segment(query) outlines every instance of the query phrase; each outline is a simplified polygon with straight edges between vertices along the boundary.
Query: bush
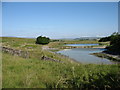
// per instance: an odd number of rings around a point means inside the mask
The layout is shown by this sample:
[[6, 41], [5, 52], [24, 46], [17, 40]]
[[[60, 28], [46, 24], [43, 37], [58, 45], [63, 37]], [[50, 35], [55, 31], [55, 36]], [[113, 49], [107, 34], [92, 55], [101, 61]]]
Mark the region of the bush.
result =
[[113, 34], [107, 37], [100, 38], [99, 42], [105, 42], [110, 41], [115, 37], [119, 35], [119, 33], [115, 32]]
[[105, 42], [110, 41], [111, 37], [112, 36], [107, 36], [109, 37], [104, 37], [99, 40], [99, 42]]
[[120, 34], [115, 34], [117, 35], [112, 36], [110, 43], [110, 47], [109, 45], [108, 50], [114, 52], [118, 54], [120, 54]]
[[45, 37], [39, 36], [38, 38], [37, 36], [36, 43], [36, 44], [40, 44], [44, 45], [49, 43], [50, 41], [51, 40], [47, 37]]
[[110, 46], [108, 46], [106, 47], [107, 51], [108, 52], [112, 54], [119, 54], [120, 56], [120, 34], [118, 33], [114, 33], [109, 37], [111, 37], [110, 40]]

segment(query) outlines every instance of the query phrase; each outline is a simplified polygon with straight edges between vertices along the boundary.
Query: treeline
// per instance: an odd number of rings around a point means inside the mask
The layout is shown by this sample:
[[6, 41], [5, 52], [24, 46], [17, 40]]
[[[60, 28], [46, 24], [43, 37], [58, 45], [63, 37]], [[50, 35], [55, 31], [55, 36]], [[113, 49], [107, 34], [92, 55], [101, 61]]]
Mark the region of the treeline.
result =
[[51, 40], [53, 39], [49, 40], [52, 42], [64, 42], [64, 40], [55, 39]]
[[115, 36], [120, 34], [116, 32], [113, 33], [113, 34], [107, 37], [100, 38], [99, 42], [104, 42], [111, 41], [111, 39]]
[[110, 44], [107, 48], [106, 46], [107, 52], [114, 54], [119, 54], [120, 56], [120, 34], [115, 32], [115, 34], [114, 32], [111, 36], [105, 37], [100, 39], [99, 42], [103, 42], [110, 41]]
[[99, 42], [105, 42], [110, 41], [111, 36], [107, 36], [109, 37], [104, 37], [99, 40]]

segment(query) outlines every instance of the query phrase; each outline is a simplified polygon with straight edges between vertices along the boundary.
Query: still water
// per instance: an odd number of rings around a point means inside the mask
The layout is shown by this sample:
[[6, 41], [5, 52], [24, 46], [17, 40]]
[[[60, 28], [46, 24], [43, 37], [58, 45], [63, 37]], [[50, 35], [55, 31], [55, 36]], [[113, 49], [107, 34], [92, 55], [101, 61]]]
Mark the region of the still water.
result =
[[100, 44], [67, 44], [64, 46], [93, 46], [98, 45]]
[[93, 55], [90, 55], [90, 53], [102, 52], [104, 49], [96, 48], [75, 48], [71, 49], [65, 49], [61, 51], [56, 52], [70, 57], [71, 58], [75, 59], [75, 60], [80, 62], [84, 64], [92, 64], [90, 63], [97, 64], [115, 64], [115, 63], [109, 60], [104, 58], [100, 58]]

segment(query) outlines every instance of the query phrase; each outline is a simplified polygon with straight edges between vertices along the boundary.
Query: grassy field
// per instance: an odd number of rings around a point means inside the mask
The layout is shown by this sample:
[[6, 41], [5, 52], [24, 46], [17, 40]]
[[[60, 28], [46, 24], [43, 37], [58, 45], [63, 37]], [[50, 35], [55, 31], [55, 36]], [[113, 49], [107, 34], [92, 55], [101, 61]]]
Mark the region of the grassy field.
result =
[[[35, 43], [35, 39], [31, 39], [17, 38], [4, 37], [3, 39], [2, 37], [2, 45], [8, 47], [17, 49], [24, 50], [29, 52], [31, 57], [26, 59], [18, 56], [14, 56], [8, 53], [2, 52], [2, 74], [3, 78], [2, 80], [3, 88], [92, 88], [112, 88], [119, 87], [120, 89], [120, 65], [106, 65], [86, 64], [81, 64], [73, 61], [67, 57], [63, 57], [59, 55], [41, 49], [42, 47], [42, 45], [36, 45]], [[65, 62], [63, 63], [62, 63], [51, 61], [47, 61], [41, 60], [41, 58], [43, 55], [49, 57]], [[67, 41], [66, 41], [64, 42], [51, 42], [48, 46], [52, 47], [56, 46], [54, 47], [62, 46], [65, 42], [67, 43], [71, 43]], [[83, 41], [78, 41], [81, 43], [83, 43]], [[91, 42], [98, 42], [96, 41], [90, 41]], [[78, 42], [77, 42], [74, 41], [74, 43], [79, 43]], [[85, 41], [84, 42], [84, 43], [87, 42], [89, 41]]]

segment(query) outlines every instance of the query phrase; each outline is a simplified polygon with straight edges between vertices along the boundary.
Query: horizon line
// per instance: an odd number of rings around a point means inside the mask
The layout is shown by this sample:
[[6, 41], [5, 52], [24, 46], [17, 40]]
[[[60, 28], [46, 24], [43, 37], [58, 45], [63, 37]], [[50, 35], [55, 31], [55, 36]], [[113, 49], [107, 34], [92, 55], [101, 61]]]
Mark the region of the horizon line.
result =
[[[82, 38], [86, 38], [95, 37], [96, 38], [105, 37], [107, 36], [82, 36], [78, 37], [75, 37], [71, 38], [73, 37], [61, 38], [49, 38], [52, 39], [71, 39]], [[31, 37], [21, 36], [0, 36], [1, 37], [10, 37], [23, 38], [37, 38], [39, 36], [35, 37]]]

